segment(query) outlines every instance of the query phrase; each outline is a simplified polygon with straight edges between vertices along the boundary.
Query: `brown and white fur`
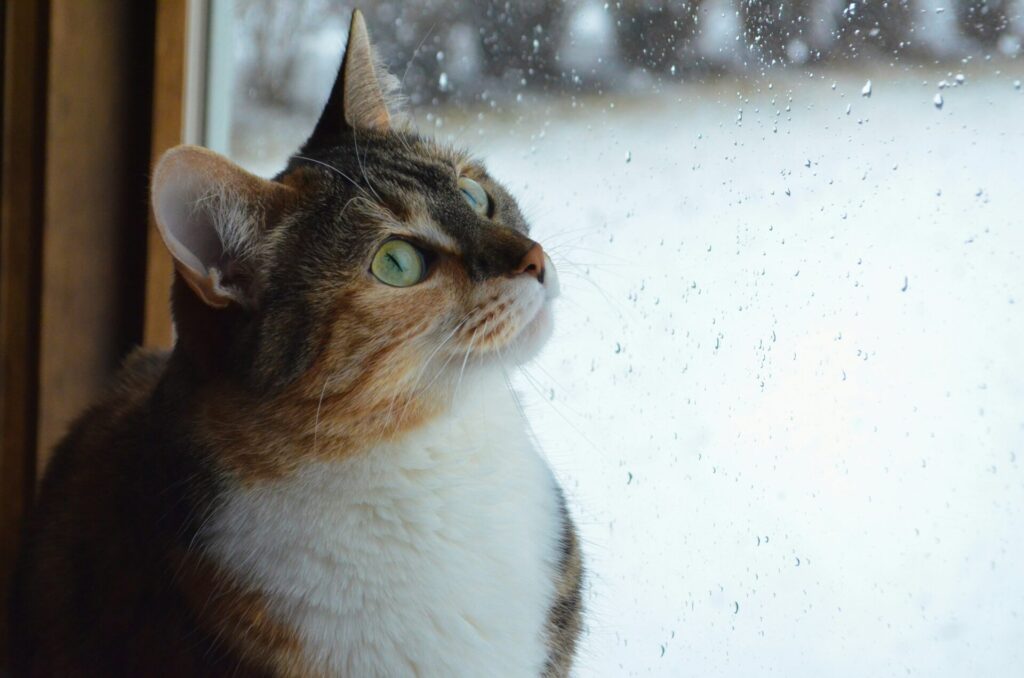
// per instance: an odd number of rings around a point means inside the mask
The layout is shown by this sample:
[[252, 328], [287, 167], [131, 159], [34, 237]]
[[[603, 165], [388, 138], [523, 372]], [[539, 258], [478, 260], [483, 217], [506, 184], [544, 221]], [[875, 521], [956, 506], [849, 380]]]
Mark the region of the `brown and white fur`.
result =
[[[189, 146], [171, 150], [153, 174], [153, 210], [177, 270], [172, 299], [178, 340], [171, 354], [139, 352], [129, 358], [112, 389], [74, 425], [55, 453], [27, 528], [14, 590], [14, 643], [18, 675], [568, 676], [581, 624], [581, 561], [576, 534], [557, 482], [536, 449], [508, 384], [506, 368], [534, 355], [548, 336], [558, 276], [508, 193], [471, 157], [416, 135], [394, 122], [361, 15], [356, 11], [338, 80], [312, 137], [273, 181], [254, 177], [217, 154]], [[373, 277], [371, 262], [382, 244], [396, 238], [415, 244], [428, 269], [418, 284], [398, 288]], [[472, 210], [458, 189], [469, 178], [489, 195], [487, 212]]]

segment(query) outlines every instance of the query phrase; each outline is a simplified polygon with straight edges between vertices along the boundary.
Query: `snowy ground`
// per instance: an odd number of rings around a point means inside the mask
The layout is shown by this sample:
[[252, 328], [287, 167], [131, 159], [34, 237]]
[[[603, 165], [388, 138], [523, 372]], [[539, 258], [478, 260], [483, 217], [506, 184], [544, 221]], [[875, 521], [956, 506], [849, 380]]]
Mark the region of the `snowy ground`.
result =
[[[580, 676], [1020, 676], [1024, 647], [1024, 91], [1014, 86], [1024, 67], [987, 65], [944, 91], [941, 110], [932, 103], [942, 73], [781, 74], [755, 80], [678, 87], [638, 101], [623, 95], [588, 101], [522, 105], [510, 115], [444, 119], [437, 133], [473, 148], [516, 193], [560, 268], [564, 291], [555, 338], [519, 381], [537, 434], [566, 486], [584, 535], [589, 569], [589, 630], [580, 661]], [[871, 97], [860, 94], [870, 76]]]
[[558, 313], [560, 332], [521, 383], [537, 433], [570, 492], [585, 536], [590, 570], [590, 632], [580, 665], [580, 675], [747, 676], [1017, 676], [1024, 661], [1024, 129], [1024, 93], [1013, 87], [1014, 76], [973, 77], [945, 92], [941, 111], [933, 105], [936, 75], [873, 78], [871, 98], [860, 96], [866, 77], [768, 81], [679, 88], [650, 101], [538, 112], [510, 130], [485, 123], [461, 134], [522, 197], [539, 237], [560, 260], [566, 294]]

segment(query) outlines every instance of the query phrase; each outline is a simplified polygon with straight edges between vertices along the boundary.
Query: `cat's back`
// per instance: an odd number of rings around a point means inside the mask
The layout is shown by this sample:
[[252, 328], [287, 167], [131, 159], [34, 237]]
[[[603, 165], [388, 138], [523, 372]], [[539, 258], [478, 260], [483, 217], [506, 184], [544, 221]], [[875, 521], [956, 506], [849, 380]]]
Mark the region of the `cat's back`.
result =
[[[16, 675], [79, 675], [84, 667], [101, 668], [109, 675], [173, 675], [199, 668], [184, 655], [176, 659], [165, 649], [174, 629], [185, 635], [193, 630], [186, 606], [171, 586], [168, 554], [187, 529], [188, 522], [204, 492], [199, 468], [188, 468], [187, 454], [182, 456], [177, 467], [167, 461], [175, 456], [161, 438], [161, 414], [154, 395], [169, 363], [167, 353], [138, 350], [128, 358], [106, 394], [74, 423], [54, 452], [25, 530], [12, 599], [12, 622]], [[201, 635], [195, 638], [197, 648], [203, 646]]]

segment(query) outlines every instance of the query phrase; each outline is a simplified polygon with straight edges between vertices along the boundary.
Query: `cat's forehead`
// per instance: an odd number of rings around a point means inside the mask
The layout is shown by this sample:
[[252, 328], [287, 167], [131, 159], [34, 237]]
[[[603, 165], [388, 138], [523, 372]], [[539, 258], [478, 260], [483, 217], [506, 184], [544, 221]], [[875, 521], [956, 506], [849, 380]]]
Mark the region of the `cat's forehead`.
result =
[[[416, 136], [392, 134], [353, 140], [352, 144], [332, 149], [316, 156], [296, 156], [294, 162], [313, 171], [320, 188], [347, 200], [354, 194], [375, 218], [376, 225], [389, 226], [399, 235], [417, 236], [440, 248], [457, 253], [480, 249], [506, 227], [524, 234], [527, 229], [514, 200], [502, 186], [489, 175], [483, 163], [466, 151]], [[483, 185], [493, 205], [493, 217], [483, 220], [467, 208], [458, 186], [459, 177], [469, 177]]]

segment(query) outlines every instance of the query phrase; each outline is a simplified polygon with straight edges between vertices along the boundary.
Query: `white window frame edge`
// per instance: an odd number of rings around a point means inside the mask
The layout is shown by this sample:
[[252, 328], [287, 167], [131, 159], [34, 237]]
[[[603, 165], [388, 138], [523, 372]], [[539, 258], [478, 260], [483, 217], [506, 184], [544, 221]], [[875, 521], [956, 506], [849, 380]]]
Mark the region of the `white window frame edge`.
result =
[[234, 86], [234, 0], [188, 0], [187, 9], [186, 64], [182, 138], [183, 143], [201, 145], [223, 154], [230, 154], [231, 103]]
[[204, 125], [207, 37], [208, 15], [208, 0], [187, 0], [186, 8], [185, 65], [184, 98], [182, 105], [182, 143], [189, 144], [202, 145]]

